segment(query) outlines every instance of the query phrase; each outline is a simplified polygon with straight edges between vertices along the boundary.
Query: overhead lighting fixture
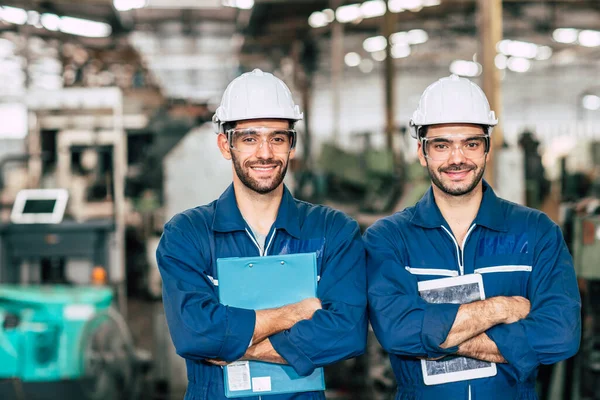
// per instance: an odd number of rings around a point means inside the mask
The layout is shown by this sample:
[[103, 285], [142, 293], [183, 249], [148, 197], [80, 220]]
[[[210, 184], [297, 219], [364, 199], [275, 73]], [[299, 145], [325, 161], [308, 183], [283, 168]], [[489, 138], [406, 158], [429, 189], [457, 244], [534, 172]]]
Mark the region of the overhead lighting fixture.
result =
[[600, 110], [600, 97], [596, 95], [587, 95], [583, 97], [582, 101], [582, 105], [585, 109], [589, 110], [594, 111]]
[[408, 43], [412, 45], [421, 44], [427, 42], [429, 38], [427, 32], [421, 29], [415, 29], [408, 31], [407, 34]]
[[0, 8], [0, 17], [5, 21], [13, 24], [22, 25], [26, 24], [28, 20], [28, 15], [26, 10], [20, 8], [5, 6]]
[[389, 0], [388, 3], [388, 7], [390, 11], [390, 12], [397, 13], [405, 11], [405, 9], [402, 4], [404, 3], [404, 0]]
[[308, 21], [309, 25], [313, 28], [319, 28], [328, 25], [327, 17], [324, 12], [317, 11], [312, 13], [309, 17]]
[[361, 63], [361, 59], [360, 55], [355, 52], [350, 52], [345, 55], [344, 60], [347, 66], [351, 67], [355, 67], [359, 65]]
[[335, 12], [337, 21], [341, 23], [346, 23], [354, 21], [361, 17], [361, 12], [359, 4], [350, 4], [352, 5], [347, 5], [339, 7]]
[[386, 3], [382, 0], [370, 0], [361, 4], [360, 9], [361, 14], [363, 18], [370, 18], [382, 16], [386, 13]]
[[507, 68], [514, 72], [523, 73], [527, 72], [530, 68], [531, 67], [531, 63], [528, 59], [520, 57], [510, 57], [507, 62]]
[[[421, 0], [395, 0], [396, 3], [396, 7], [398, 7], [404, 10], [420, 10], [423, 6], [423, 1]], [[394, 1], [394, 0], [390, 0], [390, 2]]]
[[552, 36], [555, 41], [560, 43], [571, 44], [577, 42], [579, 30], [572, 28], [559, 28], [554, 30]]
[[379, 50], [381, 51], [376, 51], [372, 53], [371, 54], [372, 58], [376, 61], [380, 62], [384, 61], [387, 57], [386, 51], [384, 50]]
[[583, 30], [579, 33], [578, 38], [579, 44], [586, 47], [596, 47], [600, 46], [600, 31], [592, 30]]
[[536, 56], [536, 60], [547, 60], [551, 58], [553, 53], [553, 51], [551, 47], [547, 46], [541, 46], [539, 47], [538, 48], [538, 52]]
[[481, 74], [482, 68], [480, 64], [472, 61], [460, 60], [454, 60], [450, 65], [450, 72], [457, 75], [462, 76], [471, 77], [475, 77]]
[[335, 19], [335, 12], [331, 9], [326, 9], [322, 11], [325, 15], [328, 23], [332, 23]]
[[383, 50], [387, 47], [387, 41], [385, 37], [383, 36], [374, 36], [376, 37], [371, 37], [364, 40], [363, 45], [364, 50], [368, 52], [375, 52]]
[[248, 10], [253, 8], [254, 4], [254, 0], [236, 0], [235, 3], [235, 7], [242, 9]]
[[114, 8], [118, 11], [122, 11], [122, 12], [131, 10], [136, 9], [144, 8], [147, 4], [147, 0], [113, 0], [113, 4]]
[[404, 58], [408, 57], [411, 53], [411, 49], [409, 45], [405, 44], [397, 44], [392, 46], [391, 51], [391, 56], [396, 59], [399, 58]]
[[364, 59], [360, 62], [359, 67], [359, 68], [363, 73], [367, 74], [373, 71], [374, 67], [374, 64], [372, 60], [368, 59]]
[[497, 49], [505, 55], [508, 56], [519, 57], [531, 59], [535, 58], [537, 56], [538, 48], [537, 44], [522, 41], [512, 40], [503, 40], [497, 43]]
[[507, 67], [507, 62], [508, 58], [503, 54], [497, 54], [495, 58], [495, 66], [500, 70], [505, 70]]
[[422, 0], [422, 4], [424, 7], [428, 7], [437, 6], [441, 4], [441, 0]]
[[36, 11], [28, 11], [27, 14], [28, 15], [27, 24], [38, 27], [42, 27], [40, 25], [40, 14]]
[[48, 13], [46, 13], [41, 15], [41, 23], [44, 28], [50, 31], [58, 31], [60, 27], [60, 22], [61, 18], [57, 15]]
[[390, 40], [392, 44], [409, 44], [409, 40], [407, 32], [397, 32], [390, 35]]
[[95, 38], [109, 37], [112, 32], [111, 26], [106, 23], [71, 17], [62, 17], [60, 23], [60, 30], [65, 33]]

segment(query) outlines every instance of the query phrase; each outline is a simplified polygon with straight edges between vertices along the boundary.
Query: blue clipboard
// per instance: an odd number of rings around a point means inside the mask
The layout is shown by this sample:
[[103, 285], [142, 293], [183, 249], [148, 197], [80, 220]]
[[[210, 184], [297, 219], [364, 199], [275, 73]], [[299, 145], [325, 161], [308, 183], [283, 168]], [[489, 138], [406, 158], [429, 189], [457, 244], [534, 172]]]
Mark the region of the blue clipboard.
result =
[[[272, 256], [217, 259], [218, 286], [220, 302], [229, 306], [254, 310], [278, 307], [300, 301], [307, 298], [316, 296], [317, 280], [316, 253], [303, 253]], [[224, 384], [226, 397], [231, 398], [325, 390], [323, 368], [317, 368], [310, 376], [300, 377], [291, 366], [254, 361], [231, 364], [224, 368]]]

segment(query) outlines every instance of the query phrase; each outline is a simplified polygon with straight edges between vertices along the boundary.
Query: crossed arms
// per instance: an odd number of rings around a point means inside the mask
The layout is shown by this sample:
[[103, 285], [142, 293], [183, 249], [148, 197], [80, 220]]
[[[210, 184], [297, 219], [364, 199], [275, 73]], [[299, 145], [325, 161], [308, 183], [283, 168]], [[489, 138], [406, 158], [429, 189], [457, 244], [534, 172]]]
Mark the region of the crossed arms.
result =
[[492, 362], [506, 362], [519, 380], [526, 380], [540, 364], [551, 364], [575, 355], [579, 345], [580, 331], [580, 300], [572, 261], [558, 227], [548, 222], [548, 229], [540, 235], [533, 248], [532, 267], [525, 292], [527, 298], [498, 296], [464, 305], [450, 304], [429, 304], [420, 297], [417, 288], [417, 277], [406, 271], [404, 240], [394, 225], [385, 221], [368, 229], [364, 237], [367, 250], [368, 295], [371, 325], [383, 348], [390, 354], [429, 359], [438, 359], [451, 354], [457, 354]]

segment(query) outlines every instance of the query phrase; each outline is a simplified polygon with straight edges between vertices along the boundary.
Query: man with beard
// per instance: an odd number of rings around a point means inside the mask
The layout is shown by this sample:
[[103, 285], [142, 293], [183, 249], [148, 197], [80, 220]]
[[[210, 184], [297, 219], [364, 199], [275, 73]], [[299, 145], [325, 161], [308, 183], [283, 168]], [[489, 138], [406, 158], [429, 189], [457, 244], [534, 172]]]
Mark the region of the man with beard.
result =
[[[287, 86], [271, 74], [256, 69], [239, 77], [230, 83], [214, 116], [218, 147], [224, 158], [232, 160], [233, 184], [213, 203], [181, 212], [166, 224], [157, 252], [158, 263], [163, 280], [163, 299], [167, 321], [177, 353], [186, 360], [189, 382], [185, 399], [225, 400], [222, 366], [237, 360], [253, 360], [291, 365], [300, 376], [310, 375], [316, 368], [362, 354], [366, 344], [366, 286], [365, 253], [358, 224], [340, 212], [295, 200], [283, 183], [289, 161], [294, 157], [297, 136], [293, 125], [303, 117]], [[225, 306], [219, 303], [217, 292], [216, 260], [220, 258], [256, 256], [316, 252], [318, 281], [317, 296], [275, 309], [253, 310]], [[272, 400], [305, 399], [326, 399], [322, 391], [268, 396]], [[265, 296], [270, 292], [266, 284]]]
[[[398, 383], [397, 399], [536, 399], [535, 379], [538, 365], [555, 363], [575, 354], [579, 346], [580, 318], [580, 300], [571, 257], [565, 245], [560, 229], [543, 213], [498, 198], [488, 184], [482, 179], [489, 156], [491, 132], [497, 121], [482, 90], [469, 80], [454, 75], [438, 80], [425, 90], [411, 121], [412, 136], [418, 140], [418, 155], [421, 165], [427, 168], [432, 182], [431, 188], [415, 206], [378, 221], [364, 235], [367, 252], [368, 295], [370, 319], [375, 333], [390, 358]], [[426, 302], [419, 294], [418, 282], [481, 273], [486, 299], [464, 304]], [[426, 383], [420, 360], [443, 361], [458, 356], [497, 363], [497, 375], [477, 378], [455, 376], [444, 381]]]

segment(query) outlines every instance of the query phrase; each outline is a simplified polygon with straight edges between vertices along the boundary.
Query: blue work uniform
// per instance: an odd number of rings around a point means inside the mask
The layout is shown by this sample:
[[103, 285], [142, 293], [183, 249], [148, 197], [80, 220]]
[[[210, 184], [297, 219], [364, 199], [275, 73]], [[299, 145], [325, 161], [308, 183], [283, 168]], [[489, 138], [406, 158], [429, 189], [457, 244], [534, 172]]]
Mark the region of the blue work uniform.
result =
[[[316, 252], [317, 257], [317, 273], [319, 277], [317, 296], [322, 302], [322, 310], [317, 310], [311, 319], [298, 322], [291, 329], [274, 335], [269, 338], [275, 350], [302, 376], [309, 375], [317, 368], [362, 354], [365, 350], [367, 327], [365, 252], [358, 224], [340, 211], [296, 200], [285, 187], [277, 217], [267, 236], [263, 253], [237, 206], [234, 189], [231, 185], [219, 199], [207, 205], [190, 209], [175, 216], [166, 224], [157, 252], [158, 264], [163, 281], [163, 300], [167, 322], [177, 353], [187, 361], [188, 385], [185, 400], [225, 400], [222, 368], [208, 363], [205, 359], [219, 359], [231, 362], [241, 358], [247, 350], [253, 335], [256, 315], [254, 310], [224, 306], [218, 301], [216, 261], [219, 258]], [[303, 399], [325, 399], [324, 392], [309, 392], [297, 394], [262, 396], [274, 400]]]
[[[367, 255], [368, 293], [370, 320], [377, 338], [390, 356], [398, 387], [396, 399], [467, 399], [478, 400], [537, 399], [534, 385], [539, 364], [552, 364], [572, 356], [578, 351], [580, 337], [580, 297], [572, 261], [559, 228], [544, 213], [498, 198], [487, 183], [483, 181], [483, 198], [477, 215], [464, 238], [461, 249], [436, 204], [431, 188], [415, 206], [378, 221], [366, 231], [364, 236]], [[529, 299], [531, 306], [530, 315], [517, 323], [496, 325], [485, 332], [494, 341], [507, 364], [497, 364], [497, 376], [435, 385], [424, 385], [419, 357], [433, 358], [455, 353], [459, 347], [441, 348], [454, 322], [459, 304], [429, 304], [420, 298], [417, 288], [420, 281], [456, 276], [467, 274], [482, 274], [486, 298], [497, 296], [521, 296]]]

